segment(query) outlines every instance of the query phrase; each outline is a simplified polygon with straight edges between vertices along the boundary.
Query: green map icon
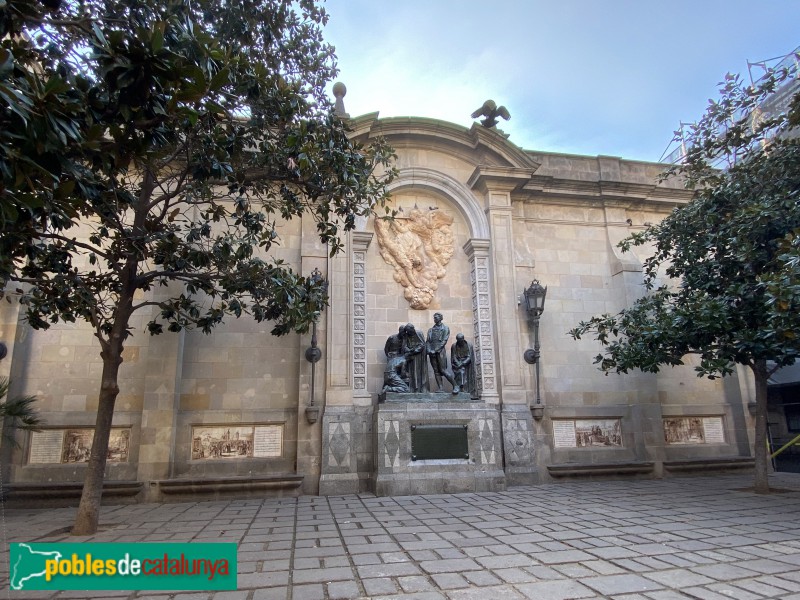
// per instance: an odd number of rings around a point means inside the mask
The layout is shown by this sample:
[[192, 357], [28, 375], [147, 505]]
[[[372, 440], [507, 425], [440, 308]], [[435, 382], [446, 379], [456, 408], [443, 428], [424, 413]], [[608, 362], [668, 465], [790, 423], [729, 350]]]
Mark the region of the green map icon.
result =
[[33, 549], [30, 544], [20, 543], [11, 546], [10, 577], [10, 588], [13, 590], [24, 590], [26, 583], [33, 579], [41, 578], [45, 579], [45, 564], [47, 560], [61, 560], [62, 554], [57, 551], [41, 551]]

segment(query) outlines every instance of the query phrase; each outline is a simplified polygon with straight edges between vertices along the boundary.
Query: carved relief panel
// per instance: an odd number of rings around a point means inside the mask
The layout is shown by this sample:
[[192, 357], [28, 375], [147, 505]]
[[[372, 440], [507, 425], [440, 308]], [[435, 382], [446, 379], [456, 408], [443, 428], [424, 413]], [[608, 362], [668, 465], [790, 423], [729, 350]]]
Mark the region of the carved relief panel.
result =
[[423, 310], [428, 308], [435, 298], [438, 282], [446, 275], [446, 267], [454, 255], [453, 217], [435, 208], [421, 209], [415, 207], [409, 211], [400, 210], [393, 221], [377, 219], [374, 225], [382, 259], [394, 269], [394, 280], [403, 287], [405, 297], [412, 309]]

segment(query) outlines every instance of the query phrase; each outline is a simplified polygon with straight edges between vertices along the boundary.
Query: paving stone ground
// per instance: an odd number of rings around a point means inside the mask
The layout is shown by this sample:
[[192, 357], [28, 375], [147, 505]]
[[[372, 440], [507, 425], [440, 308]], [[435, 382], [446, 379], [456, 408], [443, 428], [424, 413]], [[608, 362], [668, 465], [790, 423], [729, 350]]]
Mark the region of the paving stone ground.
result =
[[[0, 584], [10, 598], [157, 598], [163, 600], [321, 600], [364, 598], [531, 600], [730, 600], [800, 600], [800, 474], [774, 474], [770, 484], [784, 491], [764, 496], [747, 491], [753, 476], [721, 476], [628, 481], [582, 481], [513, 488], [508, 492], [383, 498], [366, 495], [117, 506], [103, 507], [100, 534], [76, 539], [63, 532], [74, 516], [74, 509], [4, 510]], [[133, 592], [8, 592], [8, 542], [83, 541], [122, 542], [155, 541], [236, 542], [239, 546], [239, 591], [175, 593]]]

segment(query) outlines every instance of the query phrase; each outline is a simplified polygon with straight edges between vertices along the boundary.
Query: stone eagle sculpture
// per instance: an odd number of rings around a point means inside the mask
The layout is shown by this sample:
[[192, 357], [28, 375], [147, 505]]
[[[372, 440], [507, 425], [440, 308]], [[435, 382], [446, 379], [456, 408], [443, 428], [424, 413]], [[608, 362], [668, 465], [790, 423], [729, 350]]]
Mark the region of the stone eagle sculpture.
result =
[[504, 106], [497, 107], [496, 103], [490, 99], [485, 101], [481, 107], [472, 113], [471, 118], [476, 119], [482, 116], [485, 117], [481, 123], [484, 127], [491, 128], [497, 125], [499, 117], [505, 120], [510, 120], [510, 114], [506, 107]]

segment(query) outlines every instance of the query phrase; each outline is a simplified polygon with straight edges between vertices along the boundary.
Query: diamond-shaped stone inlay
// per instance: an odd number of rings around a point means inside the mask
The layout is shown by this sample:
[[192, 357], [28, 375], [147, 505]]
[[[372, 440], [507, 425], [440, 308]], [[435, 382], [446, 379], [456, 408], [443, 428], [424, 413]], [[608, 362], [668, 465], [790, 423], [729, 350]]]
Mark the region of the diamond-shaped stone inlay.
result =
[[495, 464], [494, 435], [494, 422], [489, 419], [478, 419], [479, 439], [479, 444], [482, 464]]
[[504, 429], [504, 434], [507, 451], [507, 459], [509, 464], [514, 466], [528, 464], [531, 459], [531, 449], [532, 445], [531, 432], [526, 421], [519, 419], [513, 419], [506, 422]]
[[385, 462], [385, 466], [395, 468], [399, 466], [399, 425], [398, 421], [392, 420], [388, 420], [384, 422], [384, 440]]
[[329, 448], [328, 459], [330, 466], [336, 467], [349, 466], [350, 458], [350, 423], [342, 422], [330, 423], [329, 430]]

